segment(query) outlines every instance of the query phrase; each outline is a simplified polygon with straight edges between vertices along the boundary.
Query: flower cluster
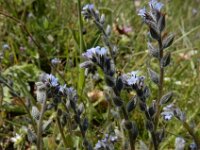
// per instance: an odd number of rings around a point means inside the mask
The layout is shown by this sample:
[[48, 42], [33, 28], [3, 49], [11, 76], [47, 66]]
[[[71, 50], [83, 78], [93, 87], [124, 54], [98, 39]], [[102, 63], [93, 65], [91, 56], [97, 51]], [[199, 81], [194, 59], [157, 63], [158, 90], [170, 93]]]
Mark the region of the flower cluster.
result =
[[111, 150], [115, 149], [114, 148], [114, 144], [118, 139], [119, 138], [115, 135], [112, 135], [106, 134], [104, 138], [100, 140], [99, 139], [94, 148], [96, 150], [104, 149]]
[[145, 7], [139, 10], [138, 15], [142, 17], [145, 23], [149, 26], [150, 30], [150, 33], [153, 38], [158, 39], [160, 38], [160, 34], [163, 30], [165, 27], [165, 15], [161, 13], [161, 9], [164, 5], [160, 2], [159, 2], [156, 0], [151, 0], [149, 3], [150, 10], [151, 11], [147, 12]]
[[59, 85], [58, 80], [54, 75], [50, 74], [42, 74], [41, 79], [48, 87], [57, 87]]
[[112, 60], [112, 59], [107, 56], [108, 52], [106, 48], [98, 46], [97, 47], [89, 49], [84, 53], [81, 55], [87, 60], [79, 65], [81, 66], [79, 67], [84, 68], [90, 69], [95, 66], [99, 66], [103, 71], [106, 75], [113, 76], [115, 72], [115, 69], [114, 64]]

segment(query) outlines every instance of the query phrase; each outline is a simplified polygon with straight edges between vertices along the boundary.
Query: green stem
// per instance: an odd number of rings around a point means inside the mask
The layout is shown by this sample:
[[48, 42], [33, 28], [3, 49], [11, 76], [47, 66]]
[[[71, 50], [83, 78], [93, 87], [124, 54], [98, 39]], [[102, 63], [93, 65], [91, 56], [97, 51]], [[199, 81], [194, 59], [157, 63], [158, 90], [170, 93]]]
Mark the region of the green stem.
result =
[[26, 105], [22, 99], [14, 90], [9, 84], [8, 85], [6, 81], [1, 75], [0, 77], [0, 82], [2, 83], [7, 87], [8, 87], [13, 94], [16, 95], [16, 96], [21, 104], [22, 104], [28, 115], [31, 120], [33, 127], [33, 128], [36, 133], [37, 129], [36, 124], [30, 112], [30, 110]]
[[42, 136], [43, 128], [42, 130], [43, 125], [42, 127], [43, 123], [42, 125], [43, 118], [46, 108], [46, 99], [45, 99], [42, 104], [42, 106], [40, 116], [38, 123], [38, 127], [37, 130], [38, 128], [37, 133], [37, 150], [42, 150], [43, 148], [43, 143]]
[[[129, 139], [131, 150], [135, 150], [135, 139], [134, 139], [131, 131], [129, 129], [128, 131]], [[125, 108], [123, 104], [123, 106], [121, 108], [122, 111], [125, 119], [127, 122], [129, 119], [129, 118]]]
[[57, 115], [56, 120], [58, 127], [60, 133], [64, 144], [65, 148], [67, 148], [67, 142], [64, 134], [63, 131], [60, 121], [58, 116]]
[[[82, 34], [83, 25], [81, 15], [81, 0], [77, 0], [78, 2], [78, 15], [79, 19], [78, 17], [79, 21], [79, 45], [80, 43], [79, 48], [79, 53], [81, 59], [81, 55], [82, 53], [84, 48], [83, 33]], [[82, 94], [85, 81], [84, 70], [80, 68], [79, 67], [78, 65], [79, 70], [78, 68], [79, 72], [78, 81], [78, 93], [81, 98], [82, 96]]]

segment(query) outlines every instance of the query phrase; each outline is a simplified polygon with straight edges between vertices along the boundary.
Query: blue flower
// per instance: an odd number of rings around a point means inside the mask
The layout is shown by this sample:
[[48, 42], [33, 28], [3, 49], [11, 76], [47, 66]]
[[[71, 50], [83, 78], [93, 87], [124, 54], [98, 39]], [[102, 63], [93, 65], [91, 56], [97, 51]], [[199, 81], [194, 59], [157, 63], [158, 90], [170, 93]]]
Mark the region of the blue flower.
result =
[[83, 8], [82, 10], [84, 11], [88, 10], [92, 11], [90, 10], [94, 9], [94, 4], [86, 4]]
[[87, 59], [91, 59], [98, 55], [101, 56], [106, 55], [108, 51], [107, 50], [107, 49], [103, 47], [97, 46], [97, 47], [89, 49], [84, 53], [83, 52], [82, 56]]
[[2, 49], [10, 49], [10, 46], [8, 44], [4, 44], [2, 47]]
[[90, 48], [92, 49], [88, 49], [84, 54], [83, 52], [82, 56], [87, 59], [92, 59], [95, 54], [95, 48]]
[[63, 93], [64, 95], [64, 91], [65, 92], [67, 88], [66, 89], [66, 84], [62, 85], [64, 86], [60, 85], [59, 88], [59, 92]]
[[146, 13], [146, 8], [145, 7], [143, 8], [138, 11], [138, 15], [144, 17], [145, 17]]
[[129, 86], [133, 86], [131, 85], [136, 84], [139, 78], [137, 75], [138, 71], [132, 71], [132, 72], [125, 74], [122, 75], [122, 79], [123, 83]]
[[57, 64], [61, 63], [61, 60], [57, 59], [59, 58], [55, 58], [51, 60], [51, 64], [53, 65], [57, 65]]
[[93, 15], [94, 17], [95, 10], [94, 9], [94, 5], [92, 4], [88, 4], [86, 5], [82, 8], [82, 12], [81, 12], [85, 19], [87, 20], [92, 18]]
[[94, 149], [97, 150], [103, 147], [102, 144], [102, 143], [99, 139], [98, 141], [95, 145]]
[[160, 11], [161, 9], [164, 5], [163, 3], [159, 2], [156, 0], [151, 0], [149, 3], [150, 8], [153, 9]]
[[171, 104], [170, 104], [166, 106], [163, 108], [163, 112], [160, 114], [162, 115], [164, 120], [168, 121], [171, 120], [174, 115], [174, 112], [175, 108], [173, 103]]
[[45, 76], [45, 80], [44, 78], [45, 82], [48, 82], [46, 83], [53, 87], [59, 86], [58, 85], [58, 79], [54, 76], [51, 74], [46, 74]]

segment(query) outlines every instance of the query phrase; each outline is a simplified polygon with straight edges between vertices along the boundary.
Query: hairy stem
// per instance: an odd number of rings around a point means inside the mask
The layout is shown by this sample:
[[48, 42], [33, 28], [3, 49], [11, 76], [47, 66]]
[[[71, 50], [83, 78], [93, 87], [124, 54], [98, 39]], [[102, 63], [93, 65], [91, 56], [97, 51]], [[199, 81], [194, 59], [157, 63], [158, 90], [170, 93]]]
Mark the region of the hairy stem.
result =
[[160, 113], [161, 111], [160, 100], [163, 94], [164, 78], [164, 69], [161, 64], [161, 61], [163, 57], [162, 41], [161, 37], [158, 41], [159, 47], [160, 57], [159, 61], [160, 73], [160, 77], [159, 81], [160, 81], [159, 85], [158, 94], [158, 98], [156, 104], [157, 112], [156, 110], [155, 121], [155, 132], [156, 130], [158, 125]]
[[[129, 129], [128, 131], [129, 139], [131, 150], [135, 150], [135, 140], [133, 136], [131, 131]], [[129, 119], [129, 118], [125, 108], [123, 104], [123, 106], [121, 108], [122, 111], [125, 119], [127, 122]]]
[[[129, 129], [128, 131], [129, 139], [131, 150], [135, 150], [135, 140], [131, 131]], [[129, 117], [124, 105], [122, 105], [121, 108], [121, 110], [123, 114], [125, 120], [128, 121], [129, 121]], [[120, 97], [120, 94], [117, 92], [116, 91], [113, 87], [113, 89], [114, 93], [118, 96]]]
[[[161, 64], [161, 61], [163, 57], [163, 49], [162, 40], [161, 38], [158, 40], [159, 50], [159, 64], [160, 76], [159, 80], [158, 93], [158, 98], [156, 102], [156, 107], [157, 111], [156, 109], [155, 119], [154, 126], [154, 130], [153, 132], [155, 133], [157, 129], [159, 121], [160, 114], [161, 112], [161, 108], [160, 101], [163, 94], [164, 78], [164, 69]], [[152, 137], [154, 148], [154, 150], [157, 150], [158, 149], [158, 145], [156, 137], [154, 137], [155, 135], [152, 136]], [[152, 146], [152, 144], [150, 147], [151, 150]], [[161, 35], [159, 36], [161, 37]]]
[[43, 130], [42, 127], [43, 127], [42, 124], [43, 126], [42, 120], [43, 122], [43, 117], [45, 112], [46, 106], [46, 99], [45, 99], [42, 104], [42, 106], [40, 116], [38, 123], [37, 134], [37, 150], [42, 150], [43, 149], [43, 145], [42, 134]]
[[67, 144], [65, 136], [63, 132], [63, 130], [58, 116], [57, 115], [56, 120], [60, 134], [61, 134], [61, 137], [63, 141], [65, 148], [67, 148]]
[[99, 22], [95, 21], [94, 21], [97, 26], [99, 29], [103, 34], [105, 45], [107, 45], [109, 49], [110, 54], [113, 61], [115, 64], [115, 59], [113, 51], [113, 47], [106, 32], [103, 27]]

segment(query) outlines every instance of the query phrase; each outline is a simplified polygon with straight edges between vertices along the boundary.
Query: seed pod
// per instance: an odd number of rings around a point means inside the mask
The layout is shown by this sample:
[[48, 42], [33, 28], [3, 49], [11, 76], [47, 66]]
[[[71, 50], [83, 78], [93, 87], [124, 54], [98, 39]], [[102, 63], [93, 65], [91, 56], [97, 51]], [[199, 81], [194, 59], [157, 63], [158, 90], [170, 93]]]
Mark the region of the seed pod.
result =
[[159, 50], [153, 46], [150, 42], [146, 43], [148, 44], [148, 48], [150, 55], [151, 55], [156, 58], [159, 58]]
[[162, 97], [160, 101], [160, 105], [166, 104], [170, 101], [171, 101], [173, 96], [173, 92], [169, 92], [163, 96]]
[[155, 39], [155, 40], [159, 40], [160, 39], [160, 35], [158, 31], [156, 26], [150, 26], [150, 33], [151, 37]]
[[105, 14], [102, 14], [100, 18], [100, 23], [103, 24], [105, 23]]
[[39, 120], [40, 116], [40, 113], [37, 107], [35, 106], [33, 106], [32, 109], [31, 113], [32, 117], [36, 120]]
[[165, 27], [165, 15], [163, 14], [162, 13], [158, 21], [158, 29], [161, 33], [164, 29]]
[[80, 116], [78, 115], [74, 115], [74, 118], [77, 124], [81, 123], [80, 122]]
[[147, 107], [145, 102], [140, 101], [139, 104], [141, 111], [146, 111]]
[[80, 115], [82, 114], [84, 110], [84, 106], [82, 102], [81, 104], [79, 104], [77, 112], [79, 116]]
[[148, 68], [148, 72], [151, 79], [155, 84], [159, 85], [159, 83], [160, 83], [158, 74], [154, 71], [152, 69]]
[[118, 107], [121, 107], [123, 104], [123, 102], [120, 97], [114, 96], [113, 99], [114, 104]]
[[168, 47], [172, 45], [170, 44], [172, 44], [174, 39], [174, 35], [172, 34], [171, 34], [163, 40], [163, 49], [167, 48]]
[[38, 90], [36, 92], [36, 98], [39, 103], [42, 103], [46, 100], [47, 96], [46, 91], [42, 91]]
[[136, 108], [137, 101], [137, 97], [135, 96], [127, 103], [126, 108], [127, 112], [129, 113], [134, 110], [135, 106]]
[[86, 131], [87, 130], [89, 125], [87, 117], [86, 119], [85, 117], [82, 124], [83, 130], [85, 133]]
[[28, 129], [27, 131], [27, 135], [28, 141], [32, 143], [36, 143], [36, 138], [37, 140], [36, 135], [31, 129]]
[[116, 81], [116, 88], [119, 93], [123, 88], [123, 82], [121, 78], [119, 76]]
[[111, 33], [111, 26], [109, 24], [106, 29], [106, 33], [109, 37]]
[[126, 121], [125, 120], [124, 125], [127, 130], [131, 130], [133, 126], [132, 122], [130, 121]]
[[150, 132], [154, 130], [154, 126], [152, 122], [148, 120], [147, 119], [146, 126], [147, 130], [151, 131]]
[[171, 53], [169, 51], [161, 60], [161, 66], [162, 68], [167, 67], [170, 63], [171, 57]]

